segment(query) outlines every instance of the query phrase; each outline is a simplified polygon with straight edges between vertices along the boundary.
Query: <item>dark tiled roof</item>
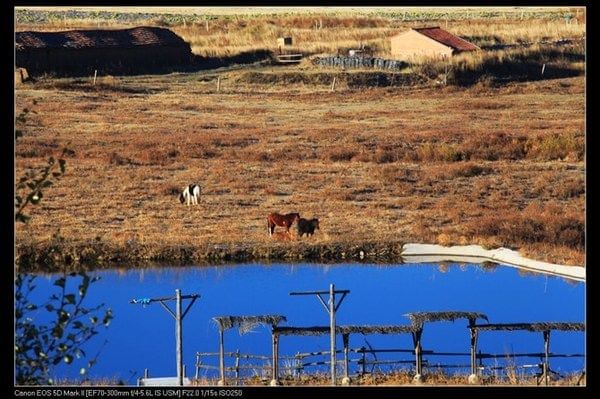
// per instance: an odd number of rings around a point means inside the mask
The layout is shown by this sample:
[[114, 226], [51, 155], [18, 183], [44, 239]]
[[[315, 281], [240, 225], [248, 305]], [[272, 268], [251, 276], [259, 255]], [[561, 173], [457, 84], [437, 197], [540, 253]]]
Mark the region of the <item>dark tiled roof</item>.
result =
[[15, 46], [17, 50], [34, 49], [39, 49], [66, 48], [73, 49], [96, 48], [129, 48], [139, 46], [175, 46], [188, 45], [183, 39], [168, 29], [153, 27], [137, 27], [132, 29], [112, 30], [80, 30], [57, 32], [41, 32], [27, 31], [15, 33]]
[[478, 50], [479, 48], [475, 45], [469, 42], [438, 27], [427, 27], [423, 28], [414, 28], [412, 29], [436, 41], [452, 48], [458, 51], [469, 51]]

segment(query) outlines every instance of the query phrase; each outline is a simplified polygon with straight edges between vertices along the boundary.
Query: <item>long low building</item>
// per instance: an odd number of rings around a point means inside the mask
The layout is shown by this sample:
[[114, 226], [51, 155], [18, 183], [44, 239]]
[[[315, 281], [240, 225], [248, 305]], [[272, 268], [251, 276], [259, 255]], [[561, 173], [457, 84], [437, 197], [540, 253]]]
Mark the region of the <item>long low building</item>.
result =
[[137, 28], [114, 30], [78, 30], [55, 32], [24, 31], [15, 33], [16, 66], [26, 68], [30, 74], [51, 73], [61, 75], [93, 73], [94, 69], [101, 73], [126, 73], [149, 72], [157, 68], [187, 64], [191, 62], [192, 56], [190, 45], [170, 30], [156, 27], [135, 27]]

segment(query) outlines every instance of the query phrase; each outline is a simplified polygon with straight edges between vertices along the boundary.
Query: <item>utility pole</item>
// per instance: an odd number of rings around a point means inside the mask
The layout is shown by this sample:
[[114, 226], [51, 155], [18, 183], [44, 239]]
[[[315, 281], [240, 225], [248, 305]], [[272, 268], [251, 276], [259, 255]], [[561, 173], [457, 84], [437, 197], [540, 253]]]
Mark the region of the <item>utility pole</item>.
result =
[[[351, 290], [335, 290], [335, 284], [331, 283], [328, 291], [315, 291], [295, 292], [291, 292], [290, 295], [316, 295], [328, 313], [330, 318], [330, 348], [331, 384], [335, 386], [336, 384], [336, 313], [340, 306], [343, 300], [350, 291]], [[323, 294], [329, 294], [329, 300], [327, 302], [320, 296]], [[335, 294], [343, 294], [336, 305]]]
[[[184, 371], [183, 362], [183, 333], [182, 322], [183, 320], [194, 303], [200, 296], [200, 294], [182, 295], [180, 289], [176, 289], [175, 292], [176, 293], [175, 297], [155, 298], [150, 298], [134, 299], [129, 302], [132, 304], [137, 304], [148, 305], [154, 302], [159, 302], [164, 309], [172, 316], [174, 317], [176, 326], [176, 352], [177, 374], [178, 385], [183, 386]], [[167, 306], [165, 302], [175, 300], [175, 313]], [[182, 300], [191, 298], [191, 302], [187, 305], [186, 309], [182, 312]]]

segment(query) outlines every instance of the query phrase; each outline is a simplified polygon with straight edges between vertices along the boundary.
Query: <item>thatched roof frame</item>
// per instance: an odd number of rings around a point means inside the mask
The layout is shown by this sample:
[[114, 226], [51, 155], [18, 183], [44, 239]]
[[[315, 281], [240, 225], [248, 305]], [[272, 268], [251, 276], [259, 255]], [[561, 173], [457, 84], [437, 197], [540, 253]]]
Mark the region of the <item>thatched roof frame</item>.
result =
[[[336, 334], [354, 334], [358, 333], [366, 335], [373, 334], [394, 334], [411, 333], [416, 329], [411, 325], [385, 325], [377, 326], [365, 325], [361, 326], [353, 325], [349, 325], [345, 326], [336, 326]], [[326, 335], [330, 333], [330, 326], [324, 326], [299, 327], [287, 326], [283, 326], [274, 328], [274, 332], [283, 335], [315, 336]]]
[[396, 334], [411, 333], [415, 331], [414, 326], [410, 325], [380, 325], [382, 326], [374, 325], [363, 325], [361, 326], [339, 326], [337, 329], [338, 332], [342, 334], [352, 334], [359, 333], [364, 335], [375, 334]]
[[560, 331], [585, 331], [585, 323], [569, 322], [537, 322], [535, 323], [512, 323], [490, 324], [474, 325], [475, 329], [482, 331], [524, 331], [539, 332], [555, 330]]
[[477, 312], [455, 311], [443, 311], [439, 312], [414, 312], [405, 314], [411, 321], [413, 325], [418, 328], [422, 328], [423, 324], [427, 322], [450, 321], [454, 321], [458, 319], [466, 319], [474, 323], [477, 319], [483, 319], [489, 322], [487, 315]]
[[247, 316], [226, 316], [212, 317], [222, 331], [236, 327], [238, 328], [240, 334], [244, 334], [253, 330], [256, 326], [261, 325], [277, 326], [279, 323], [287, 321], [286, 317], [281, 315], [269, 315]]

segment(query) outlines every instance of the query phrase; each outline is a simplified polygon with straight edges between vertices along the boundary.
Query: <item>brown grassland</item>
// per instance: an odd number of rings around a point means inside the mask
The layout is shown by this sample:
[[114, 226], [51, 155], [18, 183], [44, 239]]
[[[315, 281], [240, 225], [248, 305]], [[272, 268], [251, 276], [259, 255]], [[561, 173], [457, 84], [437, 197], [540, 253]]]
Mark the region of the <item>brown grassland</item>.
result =
[[[17, 111], [27, 107], [35, 111], [20, 128], [25, 134], [16, 144], [16, 178], [66, 146], [70, 149], [65, 176], [48, 190], [42, 202], [28, 211], [33, 217], [27, 225], [16, 225], [18, 255], [27, 260], [42, 253], [49, 269], [57, 246], [73, 248], [80, 261], [143, 259], [199, 261], [204, 258], [236, 260], [236, 250], [257, 259], [309, 259], [313, 251], [350, 251], [349, 260], [364, 246], [396, 256], [401, 243], [476, 244], [511, 247], [532, 258], [558, 263], [583, 265], [585, 249], [585, 125], [585, 76], [496, 84], [484, 81], [470, 86], [358, 87], [341, 82], [333, 93], [328, 85], [312, 81], [261, 83], [248, 74], [318, 73], [306, 63], [299, 67], [253, 67], [244, 69], [156, 75], [101, 77], [94, 87], [88, 79], [43, 77], [16, 88]], [[388, 51], [385, 38], [399, 27], [382, 17], [356, 18], [354, 25], [344, 26], [339, 17], [338, 28], [314, 29], [314, 17], [272, 18], [272, 24], [245, 22], [243, 18], [214, 23], [207, 34], [203, 25], [173, 27], [202, 55], [226, 55], [270, 46], [277, 35], [291, 30], [300, 48], [306, 40], [308, 53], [333, 52], [339, 48], [371, 43], [381, 55]], [[523, 41], [579, 39], [585, 34], [582, 25], [549, 22], [519, 31], [511, 21], [455, 22], [455, 33], [481, 38], [479, 44], [514, 44]], [[318, 217], [322, 228], [312, 237], [280, 242], [268, 237], [265, 216], [273, 212], [299, 212], [304, 217]], [[178, 202], [177, 195], [182, 186], [194, 182], [202, 186], [201, 204], [190, 208]], [[217, 72], [222, 79], [221, 92], [216, 91]]]

